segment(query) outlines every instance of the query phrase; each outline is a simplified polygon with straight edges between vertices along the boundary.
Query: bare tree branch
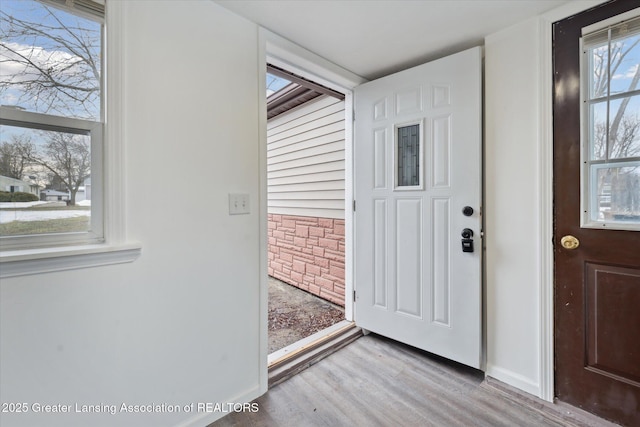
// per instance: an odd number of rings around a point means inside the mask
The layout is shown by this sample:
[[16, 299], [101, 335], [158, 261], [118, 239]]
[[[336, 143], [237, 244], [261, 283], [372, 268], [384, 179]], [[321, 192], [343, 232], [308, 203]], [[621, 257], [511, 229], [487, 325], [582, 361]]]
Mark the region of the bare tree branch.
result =
[[0, 62], [5, 70], [10, 68], [18, 70], [10, 75], [4, 74], [0, 80], [0, 95], [11, 90], [18, 94], [18, 103], [27, 103], [35, 105], [35, 111], [100, 120], [101, 64], [101, 30], [98, 24], [83, 18], [76, 18], [72, 24], [71, 18], [61, 19], [59, 11], [54, 11], [46, 5], [39, 4], [38, 7], [46, 14], [46, 18], [33, 22], [25, 18], [18, 18], [8, 11], [0, 9]]

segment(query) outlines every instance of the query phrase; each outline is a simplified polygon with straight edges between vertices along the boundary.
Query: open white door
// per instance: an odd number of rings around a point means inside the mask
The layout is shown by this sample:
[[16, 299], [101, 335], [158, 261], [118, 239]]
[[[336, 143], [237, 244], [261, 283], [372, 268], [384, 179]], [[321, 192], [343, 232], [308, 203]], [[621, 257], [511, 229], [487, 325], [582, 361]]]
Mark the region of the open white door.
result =
[[[356, 323], [363, 328], [476, 368], [481, 365], [481, 262], [482, 252], [481, 229], [481, 48], [478, 47], [361, 85], [355, 89], [355, 197], [358, 203], [355, 218], [355, 253]], [[474, 233], [464, 243], [462, 234]], [[473, 252], [463, 252], [463, 245], [468, 251], [473, 245]]]

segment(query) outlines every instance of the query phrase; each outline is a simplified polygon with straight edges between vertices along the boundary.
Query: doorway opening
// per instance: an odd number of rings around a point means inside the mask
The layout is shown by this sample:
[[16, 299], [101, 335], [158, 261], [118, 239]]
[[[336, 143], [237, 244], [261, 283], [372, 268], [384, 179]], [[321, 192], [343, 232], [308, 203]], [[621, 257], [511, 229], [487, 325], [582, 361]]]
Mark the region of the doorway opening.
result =
[[345, 95], [271, 64], [267, 64], [266, 84], [267, 132], [267, 259], [268, 286], [268, 350], [270, 363], [285, 357], [318, 337], [333, 332], [345, 320], [346, 252], [345, 218], [345, 121]]

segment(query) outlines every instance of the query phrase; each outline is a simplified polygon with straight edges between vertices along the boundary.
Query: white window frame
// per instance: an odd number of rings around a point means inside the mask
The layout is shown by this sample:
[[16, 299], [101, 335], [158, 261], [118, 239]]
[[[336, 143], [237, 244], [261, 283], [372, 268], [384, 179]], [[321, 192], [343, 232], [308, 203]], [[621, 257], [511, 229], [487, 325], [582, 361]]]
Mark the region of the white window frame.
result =
[[[590, 91], [591, 86], [589, 49], [584, 45], [584, 37], [599, 31], [614, 27], [618, 24], [640, 16], [640, 8], [638, 8], [592, 25], [582, 29], [582, 36], [580, 40], [580, 54], [581, 116], [581, 162], [582, 166], [580, 180], [581, 189], [580, 208], [581, 228], [622, 230], [631, 231], [640, 231], [640, 223], [629, 223], [617, 221], [596, 221], [591, 218], [591, 214], [598, 202], [592, 198], [591, 190], [596, 183], [596, 170], [605, 168], [626, 167], [633, 166], [640, 161], [640, 157], [620, 158], [600, 160], [592, 160], [591, 156], [590, 125], [592, 121]], [[608, 94], [596, 101], [608, 100], [607, 102], [629, 96], [640, 95], [640, 90], [636, 90], [613, 95]]]
[[26, 249], [59, 246], [74, 244], [88, 244], [104, 242], [103, 225], [103, 204], [102, 200], [103, 122], [55, 116], [31, 112], [5, 107], [0, 107], [0, 125], [13, 126], [23, 128], [86, 135], [90, 137], [91, 168], [93, 197], [91, 206], [90, 227], [89, 231], [85, 232], [54, 233], [40, 235], [0, 236], [0, 245], [3, 251], [14, 249]]
[[[123, 55], [125, 46], [122, 24], [124, 19], [125, 2], [111, 1], [106, 3], [104, 19], [103, 54], [103, 99], [109, 99], [103, 106], [104, 122], [93, 122], [81, 120], [55, 118], [57, 122], [51, 123], [44, 118], [36, 118], [37, 113], [21, 114], [27, 112], [15, 111], [11, 112], [1, 111], [2, 118], [19, 122], [38, 122], [33, 127], [54, 130], [73, 130], [77, 132], [90, 132], [92, 136], [92, 199], [100, 199], [100, 211], [95, 214], [97, 219], [103, 226], [102, 232], [91, 235], [86, 233], [83, 239], [76, 238], [53, 246], [6, 247], [3, 241], [0, 247], [0, 278], [4, 278], [131, 262], [141, 256], [141, 244], [127, 239], [125, 200], [125, 134], [124, 130], [125, 106]], [[66, 10], [61, 1], [45, 0], [44, 2]], [[99, 156], [98, 165], [94, 164], [94, 136]], [[101, 194], [96, 194], [96, 187], [100, 187]], [[88, 16], [82, 12], [73, 11], [79, 15]]]

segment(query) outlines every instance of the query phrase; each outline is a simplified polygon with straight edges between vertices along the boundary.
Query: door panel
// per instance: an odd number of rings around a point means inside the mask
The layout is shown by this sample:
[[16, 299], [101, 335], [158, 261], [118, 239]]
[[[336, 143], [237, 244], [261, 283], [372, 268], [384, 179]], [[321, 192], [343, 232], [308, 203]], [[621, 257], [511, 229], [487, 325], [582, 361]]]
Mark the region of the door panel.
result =
[[396, 241], [394, 245], [397, 254], [396, 267], [396, 290], [397, 296], [396, 313], [422, 318], [423, 314], [422, 287], [423, 280], [422, 269], [422, 238], [423, 234], [422, 227], [422, 198], [406, 199], [396, 200], [397, 219], [396, 224]]
[[[581, 227], [581, 221], [589, 204], [581, 203], [581, 170], [585, 157], [581, 157], [581, 123], [580, 70], [580, 40], [582, 28], [637, 7], [635, 2], [613, 1], [554, 24], [554, 201], [555, 311], [555, 335], [556, 395], [558, 399], [587, 410], [607, 419], [626, 425], [640, 425], [640, 270], [639, 231], [627, 231]], [[598, 207], [605, 220], [613, 200], [610, 196], [591, 203], [601, 203]], [[562, 245], [561, 238], [568, 235], [575, 236], [579, 242], [578, 248], [570, 249]]]
[[[476, 48], [362, 85], [355, 90], [355, 193], [358, 204], [355, 218], [356, 238], [356, 323], [363, 328], [477, 368], [481, 361], [481, 107], [481, 48]], [[473, 231], [474, 252], [462, 252], [461, 231], [466, 228]], [[467, 216], [462, 214], [464, 206], [471, 206], [474, 212]]]
[[[638, 336], [639, 330], [635, 329], [635, 339], [629, 339], [629, 326], [640, 326], [640, 268], [625, 268], [614, 265], [586, 262], [586, 311], [587, 369], [640, 387], [640, 340]], [[637, 357], [628, 357], [633, 354]]]

